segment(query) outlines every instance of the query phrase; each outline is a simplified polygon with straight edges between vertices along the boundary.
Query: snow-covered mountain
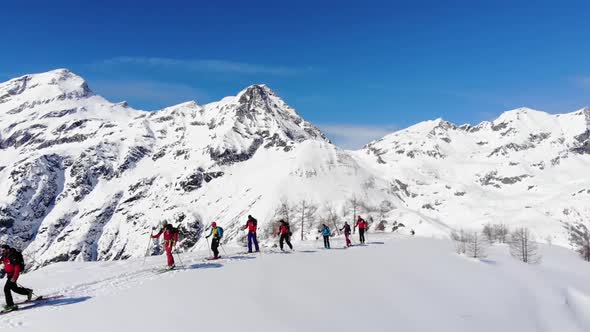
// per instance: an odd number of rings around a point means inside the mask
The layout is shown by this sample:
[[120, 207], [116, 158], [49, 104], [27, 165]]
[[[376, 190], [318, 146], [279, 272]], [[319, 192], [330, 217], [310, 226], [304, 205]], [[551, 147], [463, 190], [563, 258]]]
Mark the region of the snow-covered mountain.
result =
[[493, 122], [483, 122], [476, 126], [465, 125], [459, 126], [440, 119], [424, 122], [392, 134], [369, 144], [363, 150], [353, 153], [373, 160], [374, 172], [392, 180], [392, 186], [399, 188], [398, 196], [408, 208], [455, 228], [489, 223], [530, 226], [541, 240], [547, 239], [567, 246], [567, 235], [564, 231], [563, 224], [587, 221], [590, 216], [590, 178], [586, 175], [590, 165], [590, 107], [572, 113], [554, 115], [525, 108], [505, 112]]
[[[263, 85], [250, 86], [236, 95], [205, 105], [189, 102], [152, 112], [134, 110], [125, 103], [112, 103], [93, 93], [83, 79], [64, 69], [39, 74], [27, 75], [0, 84], [0, 180], [2, 193], [0, 203], [0, 239], [24, 248], [36, 266], [60, 261], [79, 260], [112, 260], [144, 255], [151, 228], [164, 218], [179, 225], [184, 238], [179, 245], [186, 250], [193, 250], [202, 245], [199, 241], [204, 225], [214, 220], [224, 227], [226, 241], [244, 241], [241, 227], [249, 213], [259, 219], [262, 240], [272, 237], [272, 227], [281, 201], [292, 205], [304, 199], [319, 207], [314, 219], [304, 225], [304, 237], [316, 237], [315, 224], [329, 219], [328, 214], [337, 215], [339, 222], [355, 218], [348, 202], [355, 196], [359, 203], [356, 212], [373, 216], [373, 229], [391, 229], [392, 222], [402, 222], [419, 234], [445, 236], [455, 227], [479, 227], [486, 222], [530, 225], [539, 236], [555, 235], [557, 243], [567, 243], [562, 223], [587, 219], [590, 214], [590, 181], [585, 175], [590, 159], [590, 109], [562, 115], [552, 115], [527, 109], [506, 112], [494, 122], [485, 122], [476, 126], [457, 126], [443, 120], [429, 121], [392, 134], [357, 151], [345, 151], [332, 144], [319, 129], [303, 119], [269, 88]], [[299, 225], [294, 223], [295, 232], [299, 234]]]

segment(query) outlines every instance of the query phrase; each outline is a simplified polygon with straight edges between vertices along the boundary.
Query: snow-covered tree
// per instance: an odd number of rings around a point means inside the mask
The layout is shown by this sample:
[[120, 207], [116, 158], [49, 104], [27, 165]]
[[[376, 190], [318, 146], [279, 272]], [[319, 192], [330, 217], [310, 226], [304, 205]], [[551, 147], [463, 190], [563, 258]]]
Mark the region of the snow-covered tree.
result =
[[508, 227], [504, 224], [499, 223], [501, 224], [494, 224], [492, 227], [495, 240], [500, 243], [506, 243], [508, 238], [509, 232], [509, 231]]
[[468, 237], [464, 230], [462, 228], [459, 232], [453, 231], [451, 234], [451, 239], [455, 242], [456, 250], [457, 254], [465, 254], [467, 249]]
[[483, 229], [482, 232], [483, 236], [487, 239], [489, 243], [492, 243], [495, 239], [495, 234], [493, 226], [489, 223], [485, 224]]
[[470, 257], [475, 258], [485, 258], [487, 255], [487, 249], [489, 242], [481, 235], [477, 232], [472, 232], [467, 235], [466, 240], [465, 254]]
[[328, 202], [324, 204], [324, 214], [322, 218], [321, 219], [322, 223], [329, 225], [334, 228], [338, 235], [340, 235], [340, 231], [338, 226], [337, 223], [338, 217], [335, 209], [332, 203]]
[[301, 240], [304, 240], [304, 234], [306, 229], [311, 229], [316, 221], [316, 217], [318, 206], [313, 202], [305, 199], [301, 199], [298, 203], [295, 210], [296, 214], [300, 219], [299, 221], [301, 236]]
[[541, 256], [536, 243], [534, 237], [531, 233], [528, 228], [523, 227], [517, 229], [510, 234], [510, 239], [509, 243], [510, 247], [510, 252], [513, 257], [525, 263], [535, 264], [541, 262]]
[[568, 230], [569, 238], [569, 242], [585, 261], [590, 261], [590, 232], [588, 228], [585, 224], [579, 222], [574, 224], [566, 224], [566, 229]]

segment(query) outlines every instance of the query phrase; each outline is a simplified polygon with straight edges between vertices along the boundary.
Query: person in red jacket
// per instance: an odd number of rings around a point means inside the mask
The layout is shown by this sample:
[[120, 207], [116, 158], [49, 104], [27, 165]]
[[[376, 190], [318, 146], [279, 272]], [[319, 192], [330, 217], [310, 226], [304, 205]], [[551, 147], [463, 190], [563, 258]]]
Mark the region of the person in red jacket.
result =
[[359, 227], [359, 239], [361, 244], [364, 244], [365, 242], [365, 238], [364, 234], [368, 224], [367, 223], [363, 218], [359, 215], [356, 223], [354, 227], [355, 228]]
[[252, 253], [252, 242], [254, 243], [256, 252], [259, 252], [259, 246], [257, 240], [256, 234], [257, 226], [257, 220], [250, 215], [248, 215], [248, 220], [246, 224], [243, 228], [244, 229], [248, 229], [248, 253]]
[[14, 291], [15, 293], [27, 296], [27, 300], [30, 301], [34, 290], [18, 286], [17, 281], [24, 266], [22, 255], [15, 249], [7, 245], [1, 245], [2, 253], [2, 257], [0, 263], [4, 265], [4, 270], [7, 276], [7, 280], [4, 289], [6, 305], [4, 307], [4, 311], [11, 311], [19, 308], [15, 305], [12, 296], [11, 291]]
[[280, 224], [279, 233], [280, 239], [279, 241], [280, 249], [283, 250], [283, 244], [285, 241], [292, 251], [293, 247], [290, 241], [291, 233], [290, 228], [288, 223], [283, 220], [279, 220]]
[[173, 255], [172, 251], [173, 252], [175, 245], [178, 240], [178, 233], [176, 229], [172, 225], [167, 223], [167, 221], [162, 221], [162, 229], [156, 234], [151, 236], [154, 238], [159, 238], [163, 234], [165, 245], [165, 250], [167, 257], [167, 264], [169, 269], [175, 269], [175, 264]]

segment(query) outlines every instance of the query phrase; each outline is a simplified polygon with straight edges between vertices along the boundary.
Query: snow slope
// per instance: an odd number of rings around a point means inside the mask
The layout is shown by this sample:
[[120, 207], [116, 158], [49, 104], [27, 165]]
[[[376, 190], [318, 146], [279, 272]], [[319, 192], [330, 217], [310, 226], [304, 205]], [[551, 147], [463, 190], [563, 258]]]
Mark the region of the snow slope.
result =
[[[269, 253], [249, 256], [231, 253], [244, 249], [232, 247], [224, 248], [235, 258], [203, 263], [206, 252], [187, 253], [180, 256], [189, 269], [161, 274], [154, 274], [151, 269], [163, 263], [163, 257], [151, 257], [144, 266], [141, 259], [109, 262], [61, 262], [22, 276], [21, 283], [35, 288], [37, 293], [67, 295], [62, 299], [48, 302], [35, 308], [0, 316], [0, 328], [23, 327], [31, 331], [160, 331], [172, 328], [176, 331], [212, 330], [221, 331], [463, 331], [519, 331], [523, 332], [556, 331], [570, 332], [590, 330], [590, 287], [587, 282], [590, 275], [587, 265], [571, 251], [557, 246], [540, 246], [544, 255], [541, 265], [526, 265], [511, 259], [505, 246], [493, 246], [489, 258], [479, 261], [456, 255], [450, 242], [446, 240], [369, 233], [369, 245], [343, 249], [323, 250], [319, 241], [305, 241], [291, 254]], [[332, 238], [333, 247], [342, 246], [342, 238]]]

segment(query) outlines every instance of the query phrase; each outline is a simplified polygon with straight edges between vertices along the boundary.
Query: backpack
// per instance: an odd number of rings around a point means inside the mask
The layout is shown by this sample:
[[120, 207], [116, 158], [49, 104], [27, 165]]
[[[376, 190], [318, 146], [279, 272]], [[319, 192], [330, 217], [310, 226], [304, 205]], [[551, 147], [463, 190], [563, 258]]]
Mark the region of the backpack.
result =
[[21, 252], [15, 249], [12, 249], [11, 251], [10, 262], [11, 264], [20, 266], [22, 272], [23, 271], [25, 270], [25, 268], [24, 258]]
[[174, 235], [179, 233], [179, 229], [171, 225], [170, 225], [168, 230], [169, 230], [170, 233]]
[[219, 226], [217, 226], [217, 234], [219, 239], [221, 239], [223, 236], [223, 228]]
[[257, 220], [254, 218], [252, 218], [251, 221], [252, 221], [254, 226], [257, 227]]

